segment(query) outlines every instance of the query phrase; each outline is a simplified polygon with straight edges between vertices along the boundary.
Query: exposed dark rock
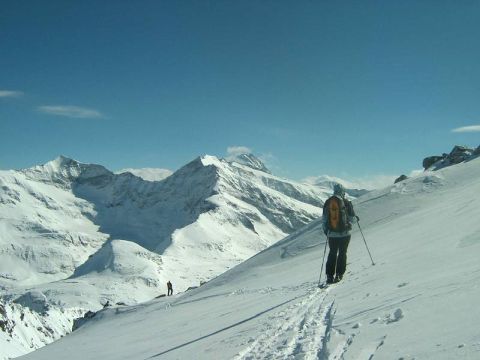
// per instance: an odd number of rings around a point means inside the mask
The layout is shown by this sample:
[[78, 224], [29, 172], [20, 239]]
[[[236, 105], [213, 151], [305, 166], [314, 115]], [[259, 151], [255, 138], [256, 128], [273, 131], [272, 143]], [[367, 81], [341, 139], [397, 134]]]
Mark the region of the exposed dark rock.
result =
[[480, 154], [480, 147], [474, 150], [474, 149], [464, 146], [459, 145], [455, 145], [449, 154], [444, 153], [442, 156], [432, 156], [428, 157], [423, 160], [423, 166], [425, 170], [429, 169], [433, 170], [437, 170], [445, 167], [463, 162], [469, 160], [476, 155]]
[[10, 336], [12, 336], [12, 333], [15, 326], [15, 322], [7, 318], [7, 313], [4, 305], [0, 303], [0, 331], [2, 331], [6, 333]]
[[22, 295], [13, 301], [13, 302], [21, 305], [30, 309], [31, 310], [36, 312], [40, 314], [45, 314], [49, 311], [50, 306], [47, 299], [43, 293], [39, 291], [35, 290], [31, 290]]
[[403, 181], [409, 178], [405, 175], [401, 175], [401, 176], [397, 178], [394, 182], [395, 184], [401, 181]]
[[74, 331], [80, 327], [90, 319], [94, 317], [98, 313], [91, 311], [87, 311], [84, 315], [83, 317], [75, 319], [73, 323], [72, 330], [73, 331]]
[[449, 160], [449, 164], [457, 164], [466, 160], [471, 156], [472, 156], [474, 150], [470, 148], [463, 146], [456, 145], [452, 150], [448, 156], [447, 159]]
[[425, 170], [429, 168], [437, 162], [445, 158], [441, 156], [431, 156], [424, 158], [424, 159], [422, 164]]
[[459, 145], [455, 145], [451, 152], [450, 151], [450, 155], [453, 155], [459, 153], [466, 153], [471, 152], [474, 150], [470, 148], [465, 146]]

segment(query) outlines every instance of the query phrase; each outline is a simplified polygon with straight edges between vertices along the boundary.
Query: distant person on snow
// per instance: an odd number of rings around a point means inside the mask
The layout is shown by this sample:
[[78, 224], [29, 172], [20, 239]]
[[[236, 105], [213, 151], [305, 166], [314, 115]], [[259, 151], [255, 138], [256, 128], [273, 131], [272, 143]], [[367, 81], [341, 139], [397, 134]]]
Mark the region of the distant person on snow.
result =
[[167, 285], [168, 292], [167, 294], [168, 296], [173, 295], [173, 287], [171, 282], [169, 281], [168, 280]]
[[327, 283], [329, 284], [341, 281], [346, 270], [347, 256], [347, 250], [351, 237], [350, 232], [352, 228], [352, 224], [360, 219], [355, 214], [352, 203], [345, 198], [345, 188], [340, 184], [334, 184], [334, 194], [325, 203], [323, 209], [323, 230], [328, 239], [329, 251], [326, 267]]

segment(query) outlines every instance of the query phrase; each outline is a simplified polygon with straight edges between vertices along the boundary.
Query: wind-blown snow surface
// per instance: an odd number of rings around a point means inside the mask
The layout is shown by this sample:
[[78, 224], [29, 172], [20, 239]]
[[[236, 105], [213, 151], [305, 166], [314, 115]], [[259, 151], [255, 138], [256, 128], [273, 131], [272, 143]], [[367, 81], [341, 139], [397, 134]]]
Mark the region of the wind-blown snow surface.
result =
[[371, 193], [358, 200], [355, 206], [376, 265], [372, 266], [359, 231], [354, 231], [349, 251], [349, 265], [344, 281], [325, 290], [317, 289], [317, 282], [324, 249], [324, 239], [318, 220], [203, 286], [187, 293], [131, 307], [119, 307], [104, 310], [78, 330], [61, 340], [28, 355], [26, 359], [138, 359], [417, 359], [480, 359], [480, 309], [477, 305], [480, 294], [480, 159], [468, 162], [401, 182], [383, 190]]
[[[199, 157], [162, 181], [156, 182], [146, 181], [129, 173], [115, 174], [100, 165], [84, 164], [62, 157], [43, 165], [20, 171], [0, 171], [0, 305], [10, 310], [0, 314], [0, 323], [4, 322], [9, 331], [0, 331], [0, 358], [21, 355], [67, 334], [74, 319], [89, 310], [97, 311], [106, 302], [132, 304], [146, 301], [166, 292], [166, 282], [171, 279], [176, 293], [210, 279], [257, 253], [318, 217], [329, 190], [280, 178], [267, 172], [258, 159], [250, 155], [241, 160], [246, 164], [226, 161], [210, 156]], [[57, 324], [68, 324], [64, 327], [57, 328]]]

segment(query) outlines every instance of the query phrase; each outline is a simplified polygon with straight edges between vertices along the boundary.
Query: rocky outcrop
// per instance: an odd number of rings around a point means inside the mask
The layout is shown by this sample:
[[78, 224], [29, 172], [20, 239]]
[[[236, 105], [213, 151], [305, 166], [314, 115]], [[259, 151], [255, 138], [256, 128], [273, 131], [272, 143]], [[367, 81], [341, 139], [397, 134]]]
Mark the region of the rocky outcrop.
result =
[[409, 178], [407, 176], [402, 174], [402, 175], [395, 180], [394, 183], [395, 184], [401, 181], [403, 181]]
[[480, 144], [473, 152], [473, 156], [477, 156], [480, 155]]
[[18, 304], [22, 306], [43, 315], [47, 313], [50, 307], [47, 299], [45, 295], [40, 291], [35, 290], [31, 290], [22, 295], [13, 301]]
[[97, 312], [91, 311], [87, 311], [83, 316], [78, 318], [74, 320], [72, 328], [72, 331], [74, 331], [81, 327], [83, 325], [90, 319], [96, 316]]
[[448, 161], [449, 160], [450, 164], [456, 164], [464, 161], [468, 159], [473, 155], [474, 149], [469, 148], [464, 146], [460, 146], [456, 145], [447, 157]]
[[445, 167], [463, 162], [469, 160], [474, 157], [480, 155], [480, 146], [475, 149], [470, 148], [465, 146], [457, 145], [453, 147], [450, 153], [439, 156], [432, 156], [424, 158], [423, 162], [423, 166], [425, 170], [437, 170]]
[[444, 157], [440, 156], [431, 156], [424, 158], [424, 159], [422, 164], [425, 170], [429, 168], [436, 163], [444, 159]]

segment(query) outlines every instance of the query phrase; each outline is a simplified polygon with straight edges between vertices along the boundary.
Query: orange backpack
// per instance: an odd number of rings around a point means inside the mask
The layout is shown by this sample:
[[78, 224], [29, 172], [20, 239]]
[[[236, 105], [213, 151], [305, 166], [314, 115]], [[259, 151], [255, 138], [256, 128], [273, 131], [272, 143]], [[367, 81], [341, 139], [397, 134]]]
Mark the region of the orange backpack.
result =
[[326, 207], [328, 216], [327, 222], [327, 226], [328, 230], [335, 232], [344, 232], [351, 229], [350, 223], [349, 225], [347, 210], [345, 202], [341, 197], [335, 196], [330, 197], [324, 205]]

